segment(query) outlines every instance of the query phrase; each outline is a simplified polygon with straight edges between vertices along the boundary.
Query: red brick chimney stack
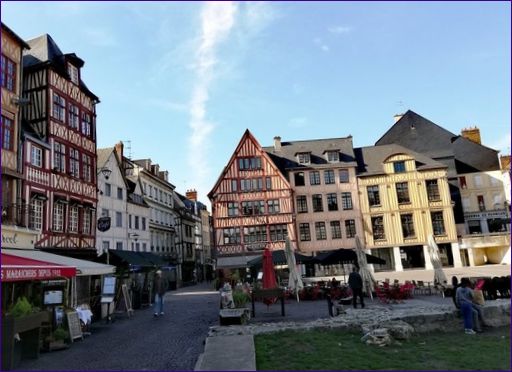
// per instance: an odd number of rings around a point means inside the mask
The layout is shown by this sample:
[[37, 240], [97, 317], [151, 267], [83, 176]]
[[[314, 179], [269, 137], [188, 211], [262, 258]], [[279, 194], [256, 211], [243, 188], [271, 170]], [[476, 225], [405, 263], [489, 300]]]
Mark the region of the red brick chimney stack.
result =
[[197, 201], [197, 191], [195, 189], [191, 189], [186, 191], [186, 198], [193, 201]]

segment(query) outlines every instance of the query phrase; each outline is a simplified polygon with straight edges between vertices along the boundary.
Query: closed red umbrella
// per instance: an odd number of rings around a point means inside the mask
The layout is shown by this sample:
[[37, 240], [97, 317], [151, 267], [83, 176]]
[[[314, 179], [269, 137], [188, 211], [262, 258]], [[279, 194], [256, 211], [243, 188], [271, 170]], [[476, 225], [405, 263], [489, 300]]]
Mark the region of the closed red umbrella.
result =
[[[268, 289], [277, 288], [277, 282], [275, 274], [272, 255], [271, 251], [266, 247], [263, 254], [263, 259], [262, 266], [263, 272], [262, 285], [263, 289]], [[268, 305], [275, 303], [277, 299], [276, 297], [270, 297], [265, 299], [264, 297], [263, 302]]]

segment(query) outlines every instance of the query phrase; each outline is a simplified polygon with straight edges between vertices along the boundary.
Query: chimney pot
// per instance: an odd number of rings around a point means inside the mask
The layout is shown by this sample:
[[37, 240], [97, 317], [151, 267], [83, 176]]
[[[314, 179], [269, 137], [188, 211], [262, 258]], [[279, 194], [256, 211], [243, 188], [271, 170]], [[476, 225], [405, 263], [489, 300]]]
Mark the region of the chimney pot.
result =
[[119, 141], [115, 146], [115, 150], [117, 155], [118, 155], [120, 161], [124, 160], [123, 159], [124, 154], [123, 153], [124, 149], [124, 145], [122, 141]]
[[274, 139], [274, 151], [281, 151], [281, 137], [279, 136], [275, 136]]
[[404, 114], [398, 114], [394, 115], [394, 123], [396, 123], [402, 118]]
[[480, 132], [479, 128], [475, 126], [476, 127], [471, 127], [462, 129], [461, 132], [461, 136], [475, 143], [480, 144], [481, 144], [481, 139]]

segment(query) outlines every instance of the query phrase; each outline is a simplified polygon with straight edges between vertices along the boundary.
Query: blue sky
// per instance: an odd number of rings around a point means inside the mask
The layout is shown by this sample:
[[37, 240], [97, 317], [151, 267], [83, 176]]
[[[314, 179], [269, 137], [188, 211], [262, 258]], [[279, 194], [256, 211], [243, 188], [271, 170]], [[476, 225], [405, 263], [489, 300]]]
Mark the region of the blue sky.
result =
[[279, 135], [283, 141], [347, 136], [352, 134], [355, 146], [372, 145], [393, 124], [393, 115], [410, 109], [455, 133], [468, 126], [479, 125], [484, 144], [510, 154], [511, 82], [511, 10], [509, 2], [209, 2], [47, 2], [1, 1], [1, 20], [25, 40], [47, 33], [51, 35], [64, 53], [74, 52], [86, 61], [81, 77], [102, 102], [97, 107], [97, 129], [98, 147], [110, 147], [120, 140], [131, 141], [131, 158], [150, 158], [170, 173], [170, 180], [181, 193], [196, 187], [203, 202], [232, 154], [246, 128], [250, 129], [263, 146], [272, 145], [274, 136]]

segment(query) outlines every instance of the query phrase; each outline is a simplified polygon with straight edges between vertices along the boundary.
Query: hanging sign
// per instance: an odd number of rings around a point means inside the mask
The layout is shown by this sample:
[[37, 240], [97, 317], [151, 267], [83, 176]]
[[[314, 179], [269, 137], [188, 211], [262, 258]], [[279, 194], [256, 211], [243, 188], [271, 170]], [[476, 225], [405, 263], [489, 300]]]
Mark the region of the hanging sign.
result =
[[98, 219], [97, 224], [97, 229], [102, 232], [108, 231], [110, 229], [111, 223], [111, 218], [109, 217], [102, 217]]

